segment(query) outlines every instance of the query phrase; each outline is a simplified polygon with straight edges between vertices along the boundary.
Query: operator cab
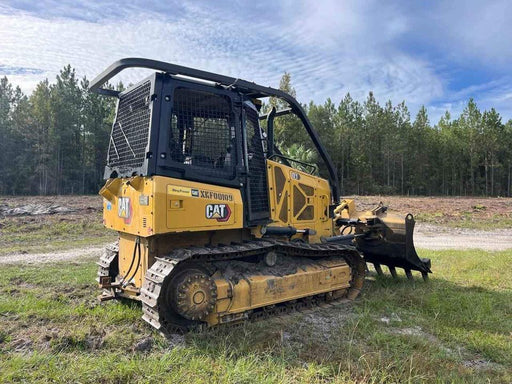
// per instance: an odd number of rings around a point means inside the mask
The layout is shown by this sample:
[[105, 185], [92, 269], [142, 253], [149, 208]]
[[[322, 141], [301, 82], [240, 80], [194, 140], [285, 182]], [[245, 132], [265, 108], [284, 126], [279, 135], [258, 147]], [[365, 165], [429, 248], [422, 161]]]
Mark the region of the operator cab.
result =
[[156, 73], [138, 84], [119, 94], [118, 109], [112, 131], [108, 152], [105, 179], [120, 177], [147, 176], [157, 175], [244, 189], [249, 207], [249, 220], [252, 225], [269, 221], [268, 193], [265, 176], [266, 172], [262, 130], [259, 125], [257, 101], [241, 93], [223, 88], [182, 79], [163, 73]]
[[[246, 206], [245, 225], [254, 226], [270, 222], [268, 187], [266, 176], [266, 158], [275, 159], [273, 137], [273, 118], [281, 113], [274, 110], [266, 116], [268, 138], [259, 126], [261, 98], [275, 97], [284, 101], [291, 107], [285, 113], [293, 113], [300, 119], [324, 163], [329, 174], [332, 201], [338, 201], [337, 178], [334, 166], [300, 104], [291, 96], [282, 91], [243, 80], [154, 60], [134, 58], [118, 60], [91, 82], [90, 91], [119, 98], [115, 121], [113, 125], [104, 177], [106, 179], [157, 175], [240, 189]], [[148, 68], [158, 71], [139, 83], [122, 92], [100, 87], [122, 70], [133, 67]], [[289, 166], [288, 160], [284, 158], [283, 162]]]

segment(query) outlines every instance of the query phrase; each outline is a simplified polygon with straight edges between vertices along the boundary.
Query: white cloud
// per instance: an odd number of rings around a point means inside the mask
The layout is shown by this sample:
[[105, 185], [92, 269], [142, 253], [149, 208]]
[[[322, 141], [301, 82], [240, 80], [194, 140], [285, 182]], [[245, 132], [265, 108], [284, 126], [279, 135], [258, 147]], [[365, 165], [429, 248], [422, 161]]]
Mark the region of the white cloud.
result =
[[451, 53], [451, 59], [462, 64], [467, 64], [468, 59], [475, 61], [484, 66], [488, 66], [495, 69], [509, 69], [512, 62], [512, 49], [510, 45], [510, 38], [512, 34], [512, 2], [508, 0], [460, 0], [458, 1], [446, 1], [433, 4], [429, 3], [427, 8], [415, 13], [415, 23], [423, 40], [429, 40], [439, 47]]
[[[413, 12], [400, 4], [371, 1], [329, 1], [315, 2], [289, 0], [276, 3], [256, 3], [241, 1], [228, 4], [192, 3], [168, 4], [168, 13], [160, 3], [152, 2], [147, 5], [135, 2], [113, 9], [99, 3], [77, 2], [50, 2], [46, 0], [35, 10], [28, 12], [0, 5], [0, 66], [40, 68], [44, 74], [9, 75], [10, 79], [29, 93], [37, 82], [47, 77], [52, 81], [60, 68], [69, 63], [81, 74], [91, 79], [114, 61], [123, 57], [137, 56], [167, 61], [255, 81], [266, 85], [277, 86], [284, 71], [290, 72], [300, 102], [322, 102], [329, 97], [336, 103], [349, 91], [355, 99], [364, 100], [371, 90], [381, 102], [391, 98], [395, 104], [405, 99], [413, 112], [422, 104], [440, 106], [465, 95], [449, 92], [446, 87], [447, 79], [426, 55], [402, 47], [402, 43], [423, 28], [417, 17], [421, 12]], [[139, 81], [144, 71], [131, 71], [118, 77], [126, 83]]]
[[502, 117], [502, 121], [505, 122], [512, 117], [512, 79], [509, 77], [504, 77], [489, 82], [476, 85], [471, 85], [449, 95], [446, 101], [438, 104], [429, 106], [429, 111], [432, 118], [431, 121], [436, 123], [443, 114], [444, 116], [445, 111], [449, 111], [453, 118], [457, 118], [462, 112], [466, 106], [469, 99], [473, 98], [476, 102], [480, 110], [489, 110], [493, 107]]

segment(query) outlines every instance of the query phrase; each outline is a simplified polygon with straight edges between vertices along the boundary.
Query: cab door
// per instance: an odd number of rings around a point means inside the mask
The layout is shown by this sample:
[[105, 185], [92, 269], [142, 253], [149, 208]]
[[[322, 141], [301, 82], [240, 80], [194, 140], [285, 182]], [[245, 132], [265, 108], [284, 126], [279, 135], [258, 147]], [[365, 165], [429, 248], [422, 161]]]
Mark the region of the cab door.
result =
[[247, 221], [250, 226], [255, 225], [268, 223], [270, 215], [269, 206], [268, 185], [266, 167], [266, 160], [263, 145], [263, 134], [259, 125], [258, 112], [255, 107], [250, 101], [246, 101], [243, 105], [242, 115], [244, 138], [244, 160], [246, 164], [247, 176], [246, 189], [246, 201], [248, 206], [247, 213]]

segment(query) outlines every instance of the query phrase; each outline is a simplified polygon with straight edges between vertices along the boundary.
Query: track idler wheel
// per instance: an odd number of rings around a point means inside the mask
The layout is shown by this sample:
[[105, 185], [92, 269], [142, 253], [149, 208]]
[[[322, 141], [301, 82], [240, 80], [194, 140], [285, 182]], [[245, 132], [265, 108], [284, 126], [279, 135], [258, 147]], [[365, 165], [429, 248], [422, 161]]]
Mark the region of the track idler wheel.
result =
[[217, 290], [215, 282], [203, 272], [198, 270], [185, 270], [174, 278], [171, 284], [171, 305], [175, 312], [187, 319], [192, 320], [203, 320], [209, 313], [213, 312], [217, 296]]

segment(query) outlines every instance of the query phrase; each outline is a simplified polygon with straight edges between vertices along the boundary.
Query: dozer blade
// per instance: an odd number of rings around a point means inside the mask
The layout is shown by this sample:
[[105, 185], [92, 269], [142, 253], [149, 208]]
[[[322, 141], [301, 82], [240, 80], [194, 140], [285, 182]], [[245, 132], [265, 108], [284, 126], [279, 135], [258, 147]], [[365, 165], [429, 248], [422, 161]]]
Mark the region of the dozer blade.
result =
[[428, 277], [428, 273], [431, 273], [431, 264], [430, 259], [419, 257], [415, 249], [413, 241], [413, 234], [415, 222], [412, 214], [408, 214], [404, 220], [395, 215], [386, 214], [385, 216], [378, 217], [374, 217], [372, 221], [368, 222], [365, 230], [369, 230], [366, 236], [360, 236], [356, 237], [357, 248], [364, 256], [366, 262], [373, 263], [378, 274], [382, 274], [382, 270], [381, 265], [385, 265], [389, 268], [392, 275], [396, 276], [396, 267], [405, 269], [407, 278], [412, 279], [411, 271], [414, 270], [420, 271], [425, 281]]

